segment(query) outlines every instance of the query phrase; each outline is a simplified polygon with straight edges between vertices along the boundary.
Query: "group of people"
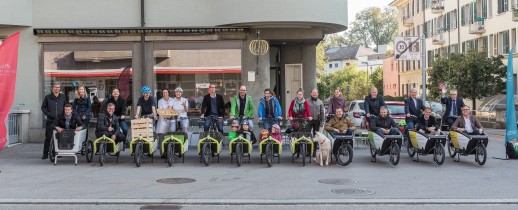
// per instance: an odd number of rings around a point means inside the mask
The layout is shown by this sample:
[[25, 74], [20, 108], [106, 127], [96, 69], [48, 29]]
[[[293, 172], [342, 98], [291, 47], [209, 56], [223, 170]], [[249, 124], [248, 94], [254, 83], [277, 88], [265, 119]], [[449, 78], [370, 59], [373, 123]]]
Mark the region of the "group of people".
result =
[[[323, 101], [318, 98], [319, 94], [317, 89], [312, 90], [309, 98], [303, 98], [303, 90], [299, 89], [296, 93], [296, 98], [292, 100], [288, 112], [288, 116], [295, 130], [306, 131], [314, 133], [322, 129], [326, 130], [332, 135], [352, 135], [356, 127], [349, 117], [345, 114], [348, 110], [346, 100], [343, 96], [340, 89], [336, 89], [331, 97], [326, 111]], [[58, 81], [52, 84], [52, 93], [44, 97], [41, 108], [47, 119], [46, 124], [45, 141], [42, 159], [48, 158], [49, 146], [53, 131], [61, 132], [65, 129], [87, 129], [92, 115], [92, 104], [83, 84], [78, 86], [76, 96], [72, 104], [67, 102], [64, 95], [60, 92], [61, 86]], [[169, 132], [176, 132], [179, 126], [182, 132], [187, 132], [188, 124], [187, 113], [189, 109], [188, 100], [182, 96], [184, 90], [180, 87], [175, 88], [173, 98], [168, 89], [162, 89], [162, 96], [157, 105], [151, 93], [151, 87], [143, 86], [141, 90], [142, 96], [138, 99], [135, 118], [147, 117], [157, 121], [156, 131], [159, 141], [163, 141], [165, 134]], [[110, 97], [104, 103], [98, 116], [95, 134], [99, 137], [105, 135], [117, 142], [124, 141], [127, 147], [126, 137], [129, 127], [126, 121], [126, 102], [120, 95], [119, 89], [114, 88]], [[471, 114], [470, 109], [457, 94], [456, 90], [451, 90], [449, 99], [445, 96], [446, 90], [443, 88], [441, 102], [447, 106], [442, 120], [452, 129], [470, 134], [483, 134], [483, 128], [479, 121]], [[230, 114], [229, 118], [233, 121], [229, 138], [236, 137], [241, 134], [255, 144], [257, 140], [253, 132], [254, 128], [253, 117], [255, 108], [252, 97], [247, 94], [247, 88], [242, 85], [239, 89], [239, 94], [231, 98]], [[378, 91], [374, 86], [364, 100], [364, 110], [372, 131], [387, 135], [399, 134], [398, 126], [389, 115], [383, 96], [378, 95]], [[415, 88], [410, 91], [409, 96], [405, 101], [405, 112], [408, 129], [414, 129], [433, 134], [439, 131], [440, 125], [431, 114], [431, 109], [425, 105], [421, 99], [416, 98], [417, 92]], [[279, 121], [283, 119], [282, 110], [278, 99], [272, 95], [272, 90], [267, 88], [263, 92], [264, 96], [260, 98], [257, 113], [259, 119], [264, 125], [264, 131], [261, 131], [260, 141], [271, 136], [281, 142]], [[216, 93], [216, 84], [209, 84], [208, 93], [203, 98], [200, 118], [205, 119], [204, 131], [208, 131], [214, 120], [218, 131], [223, 133], [223, 119], [225, 112], [225, 104], [222, 96]], [[158, 115], [157, 110], [174, 110], [178, 113], [178, 117], [168, 118]]]

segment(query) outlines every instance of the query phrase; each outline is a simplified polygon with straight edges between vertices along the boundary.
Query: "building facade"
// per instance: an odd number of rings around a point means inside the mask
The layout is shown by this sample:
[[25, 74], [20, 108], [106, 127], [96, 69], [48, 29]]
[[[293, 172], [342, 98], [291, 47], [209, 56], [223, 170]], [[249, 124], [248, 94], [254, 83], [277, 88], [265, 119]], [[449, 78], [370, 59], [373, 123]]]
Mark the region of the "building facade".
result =
[[[71, 101], [74, 95], [73, 82], [81, 82], [86, 85], [90, 95], [102, 100], [108, 97], [115, 87], [121, 88], [128, 100], [129, 116], [133, 110], [143, 85], [152, 87], [155, 97], [160, 98], [159, 89], [181, 87], [185, 90], [183, 96], [193, 101], [191, 105], [194, 117], [200, 109], [195, 100], [205, 93], [209, 83], [215, 83], [219, 94], [224, 95], [225, 100], [236, 94], [240, 85], [246, 85], [257, 106], [265, 88], [270, 88], [275, 91], [285, 110], [298, 88], [309, 90], [316, 87], [316, 44], [327, 34], [342, 31], [347, 28], [347, 0], [316, 1], [308, 0], [265, 1], [205, 0], [184, 1], [178, 0], [95, 0], [85, 1], [51, 0], [40, 1], [32, 0], [0, 0], [0, 39], [20, 31], [19, 62], [15, 98], [12, 109], [29, 110], [30, 114], [28, 139], [39, 142], [43, 140], [44, 118], [40, 108], [44, 95], [49, 94], [52, 81], [61, 81], [63, 92]], [[263, 42], [257, 40], [265, 40], [268, 44], [267, 51]], [[306, 91], [307, 97], [311, 91]]]
[[400, 96], [399, 85], [398, 62], [393, 58], [395, 57], [388, 57], [390, 58], [385, 58], [383, 61], [383, 91], [384, 95], [390, 95], [388, 96], [398, 97]]
[[[508, 55], [511, 48], [516, 49], [518, 24], [518, 0], [395, 0], [389, 4], [398, 9], [399, 27], [398, 36], [420, 36], [424, 34], [426, 47], [426, 68], [432, 67], [433, 61], [437, 56], [446, 56], [450, 53], [464, 53], [471, 49], [485, 50], [489, 56], [503, 55], [505, 65], [509, 56], [514, 56], [514, 68], [517, 73], [518, 60], [516, 50], [514, 55]], [[422, 66], [420, 61], [398, 61], [398, 68], [400, 80], [399, 94], [404, 95], [412, 88], [418, 88], [421, 95], [422, 75]]]

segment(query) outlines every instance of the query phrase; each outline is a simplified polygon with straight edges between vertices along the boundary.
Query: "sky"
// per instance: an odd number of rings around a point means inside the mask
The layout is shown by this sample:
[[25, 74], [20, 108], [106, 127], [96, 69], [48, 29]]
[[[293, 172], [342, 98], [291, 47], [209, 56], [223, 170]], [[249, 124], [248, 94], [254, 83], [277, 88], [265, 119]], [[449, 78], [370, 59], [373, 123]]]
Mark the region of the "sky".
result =
[[355, 14], [366, 8], [371, 7], [383, 7], [381, 8], [388, 6], [388, 4], [392, 2], [394, 0], [348, 0], [348, 10], [349, 8], [348, 15], [348, 22], [350, 23], [354, 21]]

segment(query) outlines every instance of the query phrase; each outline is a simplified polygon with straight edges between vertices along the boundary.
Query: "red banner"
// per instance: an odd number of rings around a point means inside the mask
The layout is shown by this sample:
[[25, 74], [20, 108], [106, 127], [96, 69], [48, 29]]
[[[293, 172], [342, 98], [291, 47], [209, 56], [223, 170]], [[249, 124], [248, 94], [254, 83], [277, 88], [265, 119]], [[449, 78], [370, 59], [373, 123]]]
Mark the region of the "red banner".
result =
[[3, 149], [7, 142], [7, 134], [6, 124], [7, 118], [9, 114], [14, 97], [15, 91], [16, 77], [18, 54], [19, 32], [18, 32], [5, 39], [0, 46], [0, 94], [2, 97], [2, 101], [0, 104], [0, 150]]

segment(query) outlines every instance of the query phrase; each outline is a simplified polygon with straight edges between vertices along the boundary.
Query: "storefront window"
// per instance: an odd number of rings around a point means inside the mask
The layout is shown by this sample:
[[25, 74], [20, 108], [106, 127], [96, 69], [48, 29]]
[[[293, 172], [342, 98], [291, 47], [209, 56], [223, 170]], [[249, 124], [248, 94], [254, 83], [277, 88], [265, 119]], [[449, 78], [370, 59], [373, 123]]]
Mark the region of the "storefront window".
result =
[[188, 99], [190, 108], [189, 115], [194, 116], [200, 115], [201, 103], [204, 95], [206, 95], [210, 83], [216, 84], [216, 93], [222, 95], [227, 104], [230, 98], [237, 94], [241, 83], [241, 49], [181, 49], [179, 50], [154, 50], [157, 94], [157, 99], [161, 98], [161, 90], [165, 88], [169, 89], [172, 96], [176, 87], [181, 87], [184, 91], [182, 96]]
[[[130, 67], [132, 63], [132, 50], [122, 51], [80, 51], [81, 47], [77, 46], [78, 50], [56, 50], [56, 47], [50, 47], [50, 50], [44, 50], [43, 56], [44, 62], [44, 95], [51, 93], [51, 85], [56, 81], [61, 83], [61, 92], [64, 94], [68, 101], [72, 103], [77, 93], [75, 88], [79, 84], [84, 84], [92, 102], [98, 99], [101, 103], [111, 96], [111, 91], [115, 88], [120, 88], [120, 97], [124, 98], [128, 107], [128, 111], [127, 115], [130, 115], [132, 102], [131, 95], [132, 72]], [[91, 110], [95, 113], [102, 110]], [[68, 46], [64, 48], [75, 48]]]

